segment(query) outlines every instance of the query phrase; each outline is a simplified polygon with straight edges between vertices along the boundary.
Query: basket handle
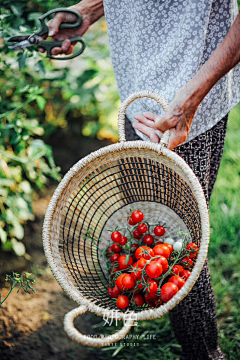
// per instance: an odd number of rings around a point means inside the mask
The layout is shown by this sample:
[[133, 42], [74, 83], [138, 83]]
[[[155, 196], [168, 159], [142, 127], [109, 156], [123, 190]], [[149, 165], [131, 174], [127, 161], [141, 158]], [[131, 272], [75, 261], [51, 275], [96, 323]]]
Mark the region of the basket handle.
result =
[[82, 334], [74, 327], [74, 319], [78, 316], [87, 312], [88, 308], [84, 305], [80, 305], [79, 307], [72, 310], [65, 315], [64, 320], [64, 329], [68, 336], [73, 340], [85, 346], [98, 347], [103, 347], [116, 342], [123, 338], [130, 330], [132, 325], [134, 324], [134, 320], [128, 319], [124, 321], [124, 325], [122, 329], [111, 335], [105, 337], [95, 338]]
[[[168, 106], [168, 103], [158, 94], [148, 90], [145, 90], [143, 91], [136, 92], [132, 94], [122, 103], [119, 111], [118, 120], [118, 128], [119, 132], [120, 142], [124, 142], [126, 141], [125, 132], [125, 113], [128, 106], [136, 99], [146, 97], [156, 100], [157, 103], [161, 105], [165, 112]], [[165, 146], [167, 147], [169, 139], [169, 131], [166, 131], [163, 135], [160, 144]]]

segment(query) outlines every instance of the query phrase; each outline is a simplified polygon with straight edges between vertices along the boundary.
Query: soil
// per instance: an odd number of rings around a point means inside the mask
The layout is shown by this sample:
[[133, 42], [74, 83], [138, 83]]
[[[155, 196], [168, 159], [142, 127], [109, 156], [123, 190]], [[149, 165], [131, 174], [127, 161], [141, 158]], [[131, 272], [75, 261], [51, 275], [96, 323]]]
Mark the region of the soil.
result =
[[[35, 221], [28, 223], [25, 227], [25, 235], [24, 242], [27, 254], [25, 257], [17, 257], [12, 253], [1, 254], [0, 263], [0, 289], [2, 289], [2, 299], [8, 294], [9, 283], [5, 282], [5, 275], [14, 272], [20, 273], [24, 271], [31, 272], [37, 281], [34, 286], [36, 293], [28, 294], [21, 290], [18, 294], [16, 287], [0, 309], [0, 360], [43, 360], [64, 360], [68, 359], [81, 360], [97, 358], [89, 348], [82, 346], [71, 340], [63, 330], [63, 318], [66, 313], [77, 306], [63, 291], [52, 274], [44, 255], [41, 236], [43, 219], [52, 194], [56, 186], [52, 186], [34, 202]], [[62, 167], [63, 174], [80, 158], [106, 144], [106, 143], [95, 140], [88, 141], [77, 134], [66, 134], [59, 132], [49, 141], [53, 147], [56, 163]], [[77, 329], [85, 334], [91, 334], [95, 332], [90, 324], [96, 321], [96, 316], [88, 313], [77, 318], [74, 323]]]

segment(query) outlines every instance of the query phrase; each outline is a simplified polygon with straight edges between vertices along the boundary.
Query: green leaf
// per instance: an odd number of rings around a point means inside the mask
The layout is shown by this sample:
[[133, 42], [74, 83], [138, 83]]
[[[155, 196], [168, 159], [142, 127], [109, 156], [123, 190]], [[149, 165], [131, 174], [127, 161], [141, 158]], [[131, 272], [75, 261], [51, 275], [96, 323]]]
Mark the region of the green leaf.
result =
[[22, 240], [24, 236], [24, 229], [20, 223], [18, 222], [14, 222], [12, 231], [12, 235], [14, 235], [18, 240]]
[[19, 70], [22, 70], [25, 65], [27, 57], [27, 53], [24, 51], [19, 53], [18, 54], [18, 60]]
[[36, 70], [40, 72], [41, 75], [45, 75], [45, 68], [44, 64], [42, 60], [39, 60], [36, 64], [35, 66]]
[[18, 134], [15, 135], [11, 138], [10, 143], [12, 145], [16, 144], [21, 140], [21, 136]]
[[7, 240], [4, 244], [3, 242], [1, 246], [2, 251], [3, 251], [7, 252], [12, 250], [12, 242], [8, 240], [8, 242]]
[[18, 4], [14, 4], [10, 6], [11, 10], [12, 10], [13, 14], [20, 17], [22, 14], [22, 9], [20, 5]]
[[13, 238], [12, 241], [12, 247], [17, 256], [23, 256], [25, 254], [26, 250], [24, 244], [21, 242], [20, 242]]
[[42, 96], [38, 96], [40, 95], [36, 96], [36, 100], [37, 104], [40, 109], [40, 110], [44, 110], [46, 103], [46, 99]]
[[0, 238], [2, 242], [2, 243], [6, 243], [7, 239], [7, 234], [0, 226]]
[[13, 93], [15, 95], [20, 93], [24, 93], [24, 92], [28, 91], [29, 87], [29, 85], [26, 85], [25, 87], [18, 89]]

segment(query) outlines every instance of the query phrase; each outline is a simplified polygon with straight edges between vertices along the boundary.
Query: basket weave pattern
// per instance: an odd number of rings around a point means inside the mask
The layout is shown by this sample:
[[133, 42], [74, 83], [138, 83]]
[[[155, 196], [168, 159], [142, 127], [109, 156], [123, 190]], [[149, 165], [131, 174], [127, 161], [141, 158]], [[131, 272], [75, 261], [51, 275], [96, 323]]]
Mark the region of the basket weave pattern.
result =
[[[127, 106], [136, 98], [145, 96], [153, 98], [166, 109], [167, 103], [158, 95], [148, 91], [144, 91], [132, 95], [122, 104], [119, 115], [119, 123], [120, 143], [105, 147], [89, 155], [74, 165], [65, 176], [54, 193], [45, 218], [43, 234], [45, 254], [53, 272], [64, 291], [81, 306], [66, 315], [64, 323], [65, 329], [71, 338], [83, 344], [93, 346], [105, 346], [124, 337], [131, 327], [133, 320], [127, 321], [122, 329], [114, 335], [105, 338], [93, 339], [81, 334], [74, 328], [73, 323], [74, 318], [84, 312], [89, 311], [105, 317], [107, 312], [114, 311], [114, 318], [124, 319], [124, 313], [117, 309], [114, 303], [108, 295], [106, 289], [108, 284], [106, 270], [98, 248], [105, 248], [108, 240], [107, 229], [125, 226], [130, 207], [136, 209], [140, 206], [149, 222], [160, 220], [167, 223], [168, 229], [166, 235], [172, 236], [180, 229], [189, 232], [193, 241], [200, 247], [197, 259], [191, 275], [186, 283], [170, 301], [156, 309], [149, 308], [146, 304], [135, 313], [134, 320], [142, 320], [156, 318], [162, 316], [175, 306], [188, 294], [198, 277], [206, 259], [209, 239], [209, 223], [208, 210], [202, 189], [196, 177], [186, 163], [175, 153], [166, 148], [169, 134], [165, 133], [160, 144], [141, 141], [125, 142], [124, 119]], [[85, 238], [86, 232], [91, 228], [94, 241]], [[104, 239], [99, 243], [99, 238]]]

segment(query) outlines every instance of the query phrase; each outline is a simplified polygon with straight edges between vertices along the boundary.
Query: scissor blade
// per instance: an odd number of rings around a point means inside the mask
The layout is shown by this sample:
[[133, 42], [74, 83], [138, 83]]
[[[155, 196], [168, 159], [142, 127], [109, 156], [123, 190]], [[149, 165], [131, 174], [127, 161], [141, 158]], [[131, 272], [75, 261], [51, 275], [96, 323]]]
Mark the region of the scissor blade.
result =
[[20, 49], [21, 49], [32, 46], [34, 45], [32, 44], [27, 40], [24, 41], [22, 41], [16, 44], [8, 46], [9, 49], [17, 50]]
[[20, 36], [14, 36], [9, 38], [8, 41], [9, 42], [20, 42], [28, 39], [30, 35], [24, 35]]

